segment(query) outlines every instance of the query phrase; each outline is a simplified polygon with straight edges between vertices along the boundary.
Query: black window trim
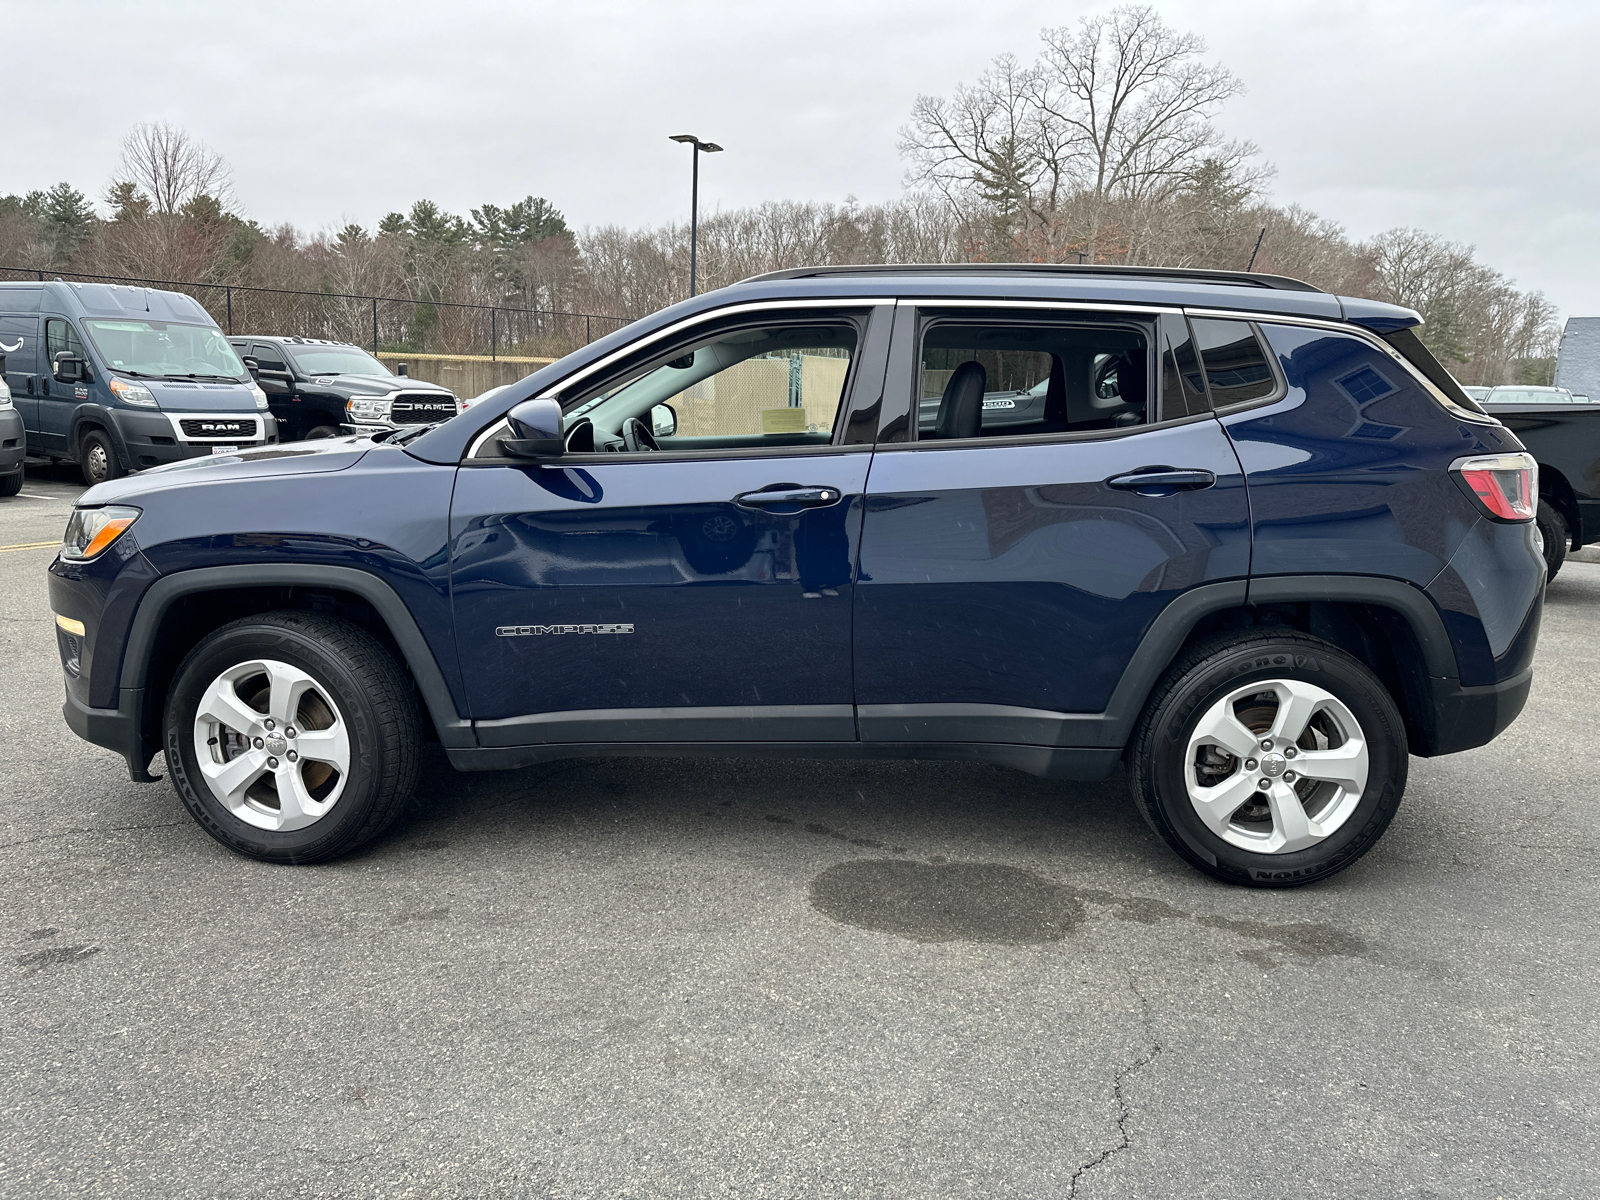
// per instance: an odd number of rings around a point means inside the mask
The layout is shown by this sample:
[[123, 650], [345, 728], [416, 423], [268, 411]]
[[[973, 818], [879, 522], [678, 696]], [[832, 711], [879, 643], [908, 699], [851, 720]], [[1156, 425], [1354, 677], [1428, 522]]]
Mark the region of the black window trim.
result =
[[[1068, 324], [1070, 316], [1096, 316], [1119, 318], [1122, 324], [1136, 325], [1146, 340], [1149, 359], [1146, 417], [1159, 412], [1159, 316], [1163, 313], [1181, 313], [1181, 309], [1162, 306], [1139, 306], [1074, 302], [976, 301], [942, 298], [934, 302], [917, 299], [902, 301], [900, 306], [914, 309], [908, 347], [894, 347], [908, 369], [897, 373], [910, 379], [894, 379], [893, 387], [905, 383], [904, 417], [911, 440], [877, 443], [877, 450], [936, 450], [1039, 445], [1109, 440], [1212, 417], [1210, 412], [1114, 429], [1069, 431], [1058, 433], [978, 436], [974, 438], [918, 440], [915, 415], [918, 405], [912, 391], [920, 392], [920, 369], [922, 342], [928, 330], [938, 323], [1005, 323], [1001, 314], [976, 318], [960, 315], [962, 310], [976, 311], [998, 309], [1043, 313], [1042, 324]], [[946, 310], [925, 316], [925, 310]], [[885, 384], [886, 400], [890, 382]]]

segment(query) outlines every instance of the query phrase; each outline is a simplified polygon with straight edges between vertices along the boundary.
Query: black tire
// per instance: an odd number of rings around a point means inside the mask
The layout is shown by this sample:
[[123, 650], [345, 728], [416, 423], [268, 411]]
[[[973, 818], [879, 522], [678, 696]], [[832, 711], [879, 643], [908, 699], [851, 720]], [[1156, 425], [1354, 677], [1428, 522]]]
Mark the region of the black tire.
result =
[[[183, 661], [169, 690], [164, 719], [164, 744], [174, 787], [199, 824], [221, 843], [242, 854], [271, 862], [302, 865], [342, 856], [379, 835], [411, 800], [419, 776], [422, 726], [409, 676], [381, 642], [361, 627], [342, 619], [295, 611], [279, 611], [245, 618], [219, 628], [200, 642]], [[311, 676], [345, 719], [350, 768], [342, 790], [327, 813], [302, 829], [267, 830], [240, 819], [214, 794], [201, 771], [193, 729], [204, 692], [227, 668], [257, 658], [279, 660]]]
[[91, 429], [80, 438], [78, 460], [85, 483], [90, 486], [120, 478], [126, 474], [118, 457], [114, 443], [106, 432], [100, 429]]
[[19, 494], [24, 484], [24, 471], [20, 469], [9, 476], [0, 477], [0, 497], [9, 497]]
[[341, 436], [342, 432], [338, 426], [327, 424], [319, 424], [308, 429], [301, 440], [321, 440]]
[[1554, 579], [1564, 563], [1571, 544], [1569, 526], [1563, 514], [1546, 500], [1540, 499], [1536, 512], [1536, 522], [1543, 541], [1543, 551], [1547, 567], [1547, 580]]
[[[1259, 887], [1297, 886], [1325, 879], [1353, 864], [1372, 847], [1387, 827], [1403, 796], [1408, 766], [1408, 746], [1403, 720], [1389, 692], [1371, 671], [1350, 655], [1319, 639], [1287, 629], [1251, 631], [1223, 636], [1195, 647], [1174, 664], [1152, 694], [1130, 745], [1130, 777], [1134, 798], [1147, 822], [1179, 855], [1202, 872], [1234, 884]], [[1340, 825], [1314, 846], [1285, 853], [1256, 853], [1226, 841], [1203, 822], [1189, 796], [1185, 757], [1191, 735], [1212, 706], [1243, 685], [1268, 680], [1304, 681], [1329, 693], [1353, 714], [1368, 748], [1368, 777], [1358, 803]]]

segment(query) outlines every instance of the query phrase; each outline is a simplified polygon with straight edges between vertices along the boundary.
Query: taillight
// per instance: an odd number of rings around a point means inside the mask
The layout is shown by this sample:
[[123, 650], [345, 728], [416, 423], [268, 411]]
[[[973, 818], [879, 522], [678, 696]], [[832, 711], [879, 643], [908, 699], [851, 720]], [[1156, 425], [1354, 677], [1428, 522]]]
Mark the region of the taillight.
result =
[[1528, 453], [1509, 453], [1460, 458], [1451, 464], [1450, 470], [1490, 518], [1507, 522], [1533, 521], [1537, 505], [1537, 464]]

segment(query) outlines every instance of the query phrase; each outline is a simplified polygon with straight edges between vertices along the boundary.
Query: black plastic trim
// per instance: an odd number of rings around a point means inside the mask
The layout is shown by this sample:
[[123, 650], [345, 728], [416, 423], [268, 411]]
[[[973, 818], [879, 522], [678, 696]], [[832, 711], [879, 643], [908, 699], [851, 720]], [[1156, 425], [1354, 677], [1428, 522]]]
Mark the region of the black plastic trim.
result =
[[1286, 576], [1255, 577], [1250, 580], [1248, 604], [1260, 604], [1315, 601], [1367, 603], [1396, 610], [1406, 619], [1417, 639], [1423, 654], [1425, 670], [1430, 677], [1454, 680], [1459, 678], [1459, 669], [1453, 648], [1438, 609], [1426, 593], [1411, 583], [1389, 577], [1341, 575], [1294, 575]]
[[1047, 778], [1091, 782], [1103, 780], [1114, 772], [1122, 756], [1119, 749], [1045, 747], [1008, 744], [826, 741], [814, 742], [730, 742], [682, 743], [553, 743], [541, 745], [446, 750], [452, 766], [461, 771], [515, 769], [568, 758], [627, 756], [666, 757], [759, 757], [861, 759], [908, 759], [976, 761], [1008, 766]]
[[559, 743], [669, 743], [679, 740], [705, 742], [769, 742], [853, 740], [856, 736], [855, 711], [851, 704], [820, 705], [665, 707], [559, 711], [475, 722], [479, 745], [500, 748]]
[[181, 596], [236, 587], [263, 586], [324, 587], [353, 592], [372, 604], [387, 624], [418, 685], [442, 744], [448, 747], [470, 747], [476, 745], [471, 723], [460, 717], [440, 669], [407, 606], [389, 586], [372, 574], [349, 567], [291, 564], [246, 564], [192, 569], [165, 576], [153, 583], [141, 600], [132, 623], [123, 657], [121, 683], [124, 690], [145, 687], [145, 672], [162, 616], [170, 605]]
[[1432, 735], [1429, 743], [1411, 746], [1412, 753], [1425, 757], [1454, 753], [1485, 745], [1506, 729], [1522, 711], [1531, 688], [1534, 670], [1531, 666], [1517, 675], [1493, 685], [1464, 687], [1453, 679], [1429, 679], [1432, 707]]

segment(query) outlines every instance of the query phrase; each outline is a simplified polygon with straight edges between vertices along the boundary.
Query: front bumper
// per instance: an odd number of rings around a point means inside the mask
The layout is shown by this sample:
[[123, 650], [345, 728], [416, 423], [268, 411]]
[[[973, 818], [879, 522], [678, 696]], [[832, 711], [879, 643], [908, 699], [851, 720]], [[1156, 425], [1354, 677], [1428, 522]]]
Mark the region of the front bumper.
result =
[[223, 436], [200, 438], [185, 436], [181, 421], [204, 419], [205, 414], [161, 411], [139, 412], [117, 409], [114, 416], [116, 431], [121, 441], [126, 465], [131, 470], [139, 470], [211, 454], [216, 446], [230, 446], [242, 449], [276, 443], [278, 435], [277, 421], [270, 413], [256, 412], [222, 415], [230, 419], [249, 420], [253, 428], [247, 438]]
[[0, 410], [0, 476], [9, 476], [23, 469], [23, 462], [26, 452], [26, 439], [21, 415], [13, 406]]
[[120, 689], [119, 707], [115, 709], [92, 708], [80, 701], [68, 690], [62, 714], [70, 729], [84, 740], [111, 750], [124, 757], [128, 764], [130, 779], [135, 782], [158, 782], [161, 778], [149, 774], [148, 765], [160, 748], [159, 742], [153, 744], [145, 739], [143, 727], [144, 689]]

